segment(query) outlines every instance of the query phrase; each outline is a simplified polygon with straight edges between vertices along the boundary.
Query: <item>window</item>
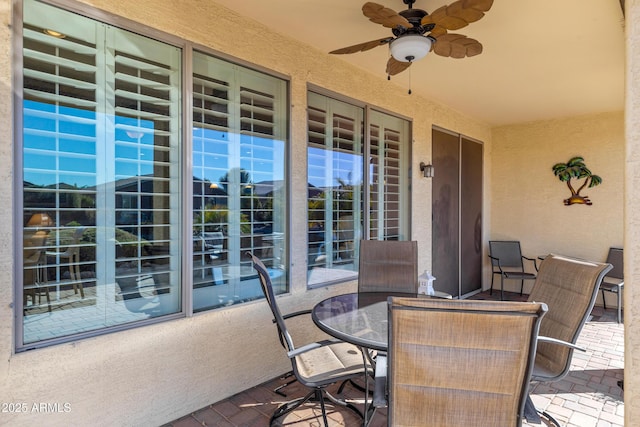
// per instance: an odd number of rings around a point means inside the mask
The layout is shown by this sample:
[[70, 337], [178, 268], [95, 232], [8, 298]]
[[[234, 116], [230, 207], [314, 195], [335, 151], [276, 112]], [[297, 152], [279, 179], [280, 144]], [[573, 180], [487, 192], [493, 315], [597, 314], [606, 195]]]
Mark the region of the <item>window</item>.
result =
[[[288, 291], [286, 230], [287, 206], [287, 82], [195, 51], [192, 64], [183, 64], [183, 49], [33, 0], [23, 1], [22, 135], [17, 146], [22, 148], [22, 225], [23, 243], [17, 294], [22, 296], [22, 317], [17, 329], [17, 348], [23, 350], [121, 328], [230, 305], [262, 297], [259, 281], [244, 253], [249, 250], [261, 257], [270, 270], [277, 294]], [[182, 111], [185, 96], [193, 100], [193, 111]], [[183, 142], [183, 127], [193, 130]], [[184, 207], [191, 198], [193, 206]]]
[[181, 312], [180, 260], [179, 209], [179, 176], [181, 51], [177, 48], [40, 3], [25, 0], [23, 35], [23, 222], [24, 252], [22, 345], [175, 313]]
[[369, 238], [376, 240], [407, 240], [409, 236], [410, 210], [409, 195], [409, 122], [403, 119], [375, 111], [370, 111], [369, 190]]
[[260, 298], [263, 294], [256, 275], [244, 254], [248, 250], [260, 257], [270, 271], [275, 293], [281, 293], [287, 290], [285, 269], [287, 252], [285, 245], [287, 188], [285, 184], [286, 90], [285, 82], [195, 51], [194, 55], [193, 98], [193, 249], [193, 310], [198, 311]]
[[368, 130], [364, 129], [365, 108], [360, 107], [310, 91], [308, 97], [308, 286], [353, 279], [357, 277], [359, 241], [364, 238], [384, 240], [407, 240], [409, 235], [409, 121], [367, 108]]

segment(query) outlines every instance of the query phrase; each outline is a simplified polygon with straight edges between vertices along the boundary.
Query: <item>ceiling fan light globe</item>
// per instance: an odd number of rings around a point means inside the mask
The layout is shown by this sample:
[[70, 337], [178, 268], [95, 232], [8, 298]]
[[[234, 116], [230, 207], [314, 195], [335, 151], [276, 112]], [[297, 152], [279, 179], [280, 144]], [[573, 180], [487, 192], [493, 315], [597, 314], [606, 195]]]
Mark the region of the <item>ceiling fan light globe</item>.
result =
[[390, 48], [391, 54], [397, 61], [404, 62], [414, 62], [424, 57], [431, 50], [432, 40], [425, 36], [413, 34], [415, 35], [405, 35], [396, 39], [390, 43]]

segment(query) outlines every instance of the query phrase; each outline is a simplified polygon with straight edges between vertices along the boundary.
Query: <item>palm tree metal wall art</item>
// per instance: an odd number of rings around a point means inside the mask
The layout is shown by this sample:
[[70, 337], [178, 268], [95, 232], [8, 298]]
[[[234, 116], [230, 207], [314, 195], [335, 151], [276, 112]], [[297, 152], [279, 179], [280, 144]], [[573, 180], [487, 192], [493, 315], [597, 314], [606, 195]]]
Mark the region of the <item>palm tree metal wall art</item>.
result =
[[[557, 163], [552, 168], [554, 175], [558, 177], [561, 182], [566, 182], [567, 186], [571, 192], [571, 196], [563, 201], [565, 205], [580, 204], [593, 205], [588, 196], [581, 196], [580, 193], [584, 188], [592, 188], [602, 183], [602, 177], [595, 175], [586, 167], [583, 157], [577, 156], [572, 158], [566, 163]], [[584, 179], [584, 181], [576, 191], [571, 182], [573, 179], [578, 180]]]

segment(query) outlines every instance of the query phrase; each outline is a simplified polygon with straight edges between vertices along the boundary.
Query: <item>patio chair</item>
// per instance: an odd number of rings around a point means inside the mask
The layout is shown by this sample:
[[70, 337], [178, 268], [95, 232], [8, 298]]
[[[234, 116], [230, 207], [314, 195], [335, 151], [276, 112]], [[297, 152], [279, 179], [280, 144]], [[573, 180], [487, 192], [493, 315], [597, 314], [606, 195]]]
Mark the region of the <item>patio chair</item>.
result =
[[622, 293], [624, 285], [624, 272], [623, 249], [612, 247], [609, 250], [606, 262], [612, 265], [612, 269], [604, 278], [600, 286], [600, 290], [602, 291], [603, 305], [604, 309], [606, 309], [606, 305], [605, 292], [615, 293], [617, 296], [617, 322], [622, 324]]
[[[587, 261], [558, 255], [550, 254], [542, 261], [537, 277], [528, 301], [544, 301], [548, 307], [548, 312], [540, 326], [536, 355], [532, 377], [532, 382], [555, 382], [565, 377], [569, 371], [574, 349], [586, 351], [576, 344], [579, 334], [590, 315], [598, 294], [599, 286], [607, 272], [613, 267], [609, 264]], [[539, 422], [539, 411], [536, 411], [530, 398], [525, 416], [528, 421]], [[545, 412], [540, 412], [558, 427], [558, 422]]]
[[23, 239], [24, 244], [23, 255], [24, 270], [23, 275], [23, 311], [27, 308], [28, 297], [31, 297], [33, 306], [36, 306], [36, 296], [38, 299], [37, 304], [41, 304], [41, 298], [43, 294], [46, 298], [49, 312], [52, 310], [51, 305], [50, 294], [46, 276], [46, 260], [44, 255], [48, 233], [41, 230], [35, 231], [25, 231]]
[[82, 298], [84, 298], [84, 290], [80, 267], [80, 242], [85, 229], [84, 227], [77, 227], [72, 233], [69, 244], [64, 250], [58, 251], [46, 251], [46, 257], [54, 257], [58, 260], [56, 262], [61, 264], [66, 261], [69, 271], [69, 275], [73, 288], [74, 294], [78, 294], [78, 289]]
[[427, 299], [391, 297], [389, 301], [389, 344], [387, 365], [388, 381], [388, 426], [423, 425], [441, 427], [520, 426], [536, 348], [536, 339], [541, 319], [546, 312], [546, 304], [540, 303]]
[[360, 240], [358, 287], [358, 292], [387, 292], [392, 291], [417, 294], [418, 288], [418, 247], [416, 241], [398, 241]]
[[523, 295], [523, 290], [524, 280], [536, 280], [536, 273], [526, 272], [524, 266], [524, 260], [532, 261], [536, 272], [538, 270], [535, 258], [529, 258], [522, 255], [521, 249], [519, 241], [489, 241], [489, 256], [491, 260], [492, 268], [490, 295], [492, 295], [494, 279], [495, 274], [501, 275], [501, 300], [504, 300], [504, 279], [521, 280], [521, 288], [520, 295]]
[[304, 314], [309, 314], [310, 310], [301, 311], [282, 316], [277, 304], [268, 272], [262, 261], [251, 253], [247, 253], [253, 262], [253, 266], [258, 274], [259, 280], [267, 302], [274, 317], [280, 342], [285, 349], [290, 360], [296, 380], [310, 390], [306, 396], [288, 402], [278, 407], [270, 419], [270, 425], [277, 419], [294, 410], [306, 402], [312, 399], [320, 403], [322, 416], [325, 427], [328, 427], [327, 415], [325, 405], [325, 398], [338, 405], [347, 407], [363, 418], [363, 414], [354, 405], [340, 400], [333, 396], [326, 390], [327, 386], [338, 383], [342, 383], [339, 392], [347, 381], [363, 377], [370, 367], [365, 367], [363, 353], [355, 346], [345, 342], [334, 340], [327, 340], [316, 342], [299, 347], [295, 346], [292, 337], [288, 331], [285, 320], [294, 317]]

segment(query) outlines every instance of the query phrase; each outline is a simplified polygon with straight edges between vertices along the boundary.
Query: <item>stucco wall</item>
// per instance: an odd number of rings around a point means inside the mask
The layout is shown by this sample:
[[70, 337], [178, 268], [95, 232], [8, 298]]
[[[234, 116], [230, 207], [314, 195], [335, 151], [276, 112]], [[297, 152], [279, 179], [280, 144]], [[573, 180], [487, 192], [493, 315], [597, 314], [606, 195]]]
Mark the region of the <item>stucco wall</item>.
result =
[[[266, 304], [260, 301], [178, 320], [18, 354], [13, 353], [13, 237], [12, 154], [10, 40], [11, 0], [0, 0], [0, 166], [0, 237], [5, 244], [0, 245], [0, 382], [0, 396], [3, 402], [27, 403], [29, 410], [26, 414], [0, 413], [0, 425], [83, 425], [159, 425], [273, 377], [290, 368], [277, 339]], [[310, 307], [325, 297], [355, 289], [353, 283], [307, 291], [306, 286], [306, 140], [306, 92], [308, 82], [414, 119], [412, 237], [420, 242], [420, 268], [428, 268], [430, 263], [430, 206], [430, 180], [419, 178], [418, 164], [431, 158], [431, 127], [435, 124], [485, 142], [485, 153], [491, 142], [491, 131], [486, 124], [414, 95], [408, 96], [405, 88], [395, 86], [383, 76], [365, 73], [339, 60], [283, 37], [215, 5], [211, 0], [164, 0], [158, 1], [97, 0], [86, 2], [130, 20], [189, 40], [286, 75], [291, 79], [292, 189], [292, 248], [291, 272], [292, 294], [279, 299], [284, 312]], [[69, 404], [70, 412], [44, 414], [31, 411], [33, 403]], [[316, 329], [311, 325], [299, 331], [311, 339]]]
[[625, 425], [634, 426], [640, 418], [640, 400], [639, 396], [640, 386], [640, 343], [639, 337], [640, 305], [634, 302], [640, 300], [640, 290], [637, 285], [640, 281], [640, 218], [640, 200], [638, 188], [640, 188], [640, 119], [640, 49], [640, 0], [625, 0], [627, 52], [626, 56], [627, 66], [626, 87], [625, 126], [626, 143], [625, 204], [625, 301], [624, 309], [625, 337]]
[[[623, 214], [624, 198], [624, 114], [620, 112], [521, 124], [494, 128], [491, 149], [492, 167], [491, 180], [492, 184], [490, 240], [520, 240], [523, 253], [530, 257], [556, 253], [604, 262], [609, 246], [623, 246], [624, 228]], [[564, 205], [563, 200], [571, 195], [569, 188], [552, 173], [552, 166], [557, 163], [565, 163], [574, 156], [581, 156], [592, 173], [602, 178], [602, 185], [583, 189], [580, 194], [589, 196], [592, 205]], [[505, 287], [511, 290], [519, 289], [520, 282], [506, 280]], [[615, 304], [615, 295], [608, 295], [607, 303]], [[573, 183], [576, 191], [583, 181], [577, 185]], [[533, 285], [530, 280], [525, 290]]]

